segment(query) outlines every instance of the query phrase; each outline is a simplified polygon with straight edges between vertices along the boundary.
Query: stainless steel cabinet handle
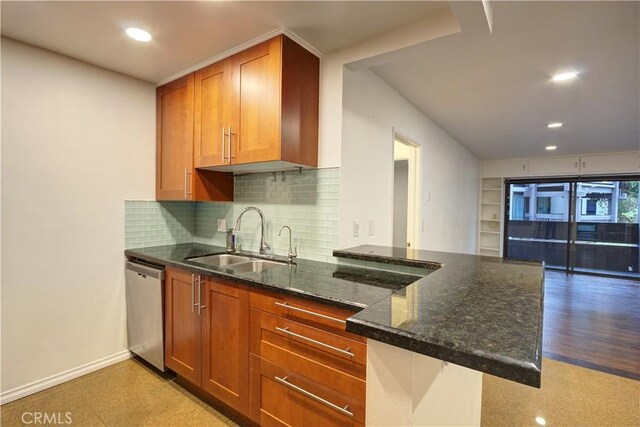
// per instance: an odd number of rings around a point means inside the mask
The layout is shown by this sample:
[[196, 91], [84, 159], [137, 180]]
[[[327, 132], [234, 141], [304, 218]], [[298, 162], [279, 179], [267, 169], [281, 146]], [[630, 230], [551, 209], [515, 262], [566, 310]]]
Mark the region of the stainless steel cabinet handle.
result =
[[188, 195], [191, 195], [190, 186], [190, 181], [187, 177], [191, 174], [188, 170], [188, 168], [184, 168], [184, 198], [187, 199], [189, 198]]
[[198, 275], [198, 313], [200, 316], [202, 310], [207, 307], [205, 306], [207, 305], [202, 305], [202, 285], [204, 281], [203, 280], [201, 276], [202, 275]]
[[350, 347], [344, 350], [334, 346], [313, 339], [293, 332], [289, 330], [289, 327], [282, 328], [278, 327], [275, 327], [276, 330], [306, 341], [310, 342], [315, 344], [332, 350], [348, 356], [354, 358], [355, 354], [349, 351]]
[[192, 313], [195, 312], [195, 294], [194, 296], [195, 291], [194, 286], [195, 288], [195, 276], [196, 275], [192, 274], [191, 283], [191, 303]]
[[276, 305], [287, 308], [292, 310], [301, 312], [319, 317], [329, 320], [337, 322], [342, 324], [346, 324], [346, 321], [341, 319], [336, 318], [311, 311], [304, 309], [292, 306], [287, 303], [283, 303], [276, 301], [275, 304]]
[[222, 130], [222, 141], [221, 139], [222, 145], [222, 157], [221, 161], [224, 165], [226, 157], [225, 154], [225, 129], [223, 125]]
[[288, 387], [329, 407], [349, 417], [353, 417], [353, 413], [349, 411], [349, 405], [342, 407], [326, 400], [304, 389], [293, 384], [288, 381], [288, 375], [282, 378], [275, 376], [275, 380], [284, 385]]
[[235, 156], [231, 155], [231, 143], [232, 135], [235, 135], [235, 133], [232, 133], [231, 130], [231, 126], [229, 126], [228, 129], [228, 151], [229, 155], [228, 157], [230, 162], [232, 158], [235, 158]]

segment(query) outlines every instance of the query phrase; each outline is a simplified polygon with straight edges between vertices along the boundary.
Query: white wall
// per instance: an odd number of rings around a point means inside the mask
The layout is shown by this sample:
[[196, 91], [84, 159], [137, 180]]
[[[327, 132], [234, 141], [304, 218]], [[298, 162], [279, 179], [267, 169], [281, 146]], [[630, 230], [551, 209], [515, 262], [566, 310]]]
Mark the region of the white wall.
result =
[[2, 224], [2, 302], [1, 390], [4, 396], [19, 387], [123, 351], [126, 347], [124, 303], [124, 199], [154, 199], [155, 141], [155, 92], [154, 85], [7, 39], [2, 39]]
[[[368, 70], [351, 71], [344, 69], [341, 161], [340, 244], [342, 248], [363, 244], [392, 245], [393, 191], [393, 162], [394, 128], [420, 145], [421, 195], [419, 221], [424, 220], [424, 229], [417, 247], [423, 249], [469, 253], [476, 253], [476, 239], [479, 174], [479, 160], [463, 146], [440, 128], [373, 72]], [[375, 220], [375, 235], [369, 236], [367, 231], [369, 218]], [[354, 237], [352, 232], [354, 219], [360, 222], [360, 237]]]
[[321, 58], [320, 69], [318, 167], [322, 168], [337, 167], [341, 165], [341, 153], [343, 89], [343, 71], [345, 64], [352, 69], [366, 68], [376, 64], [387, 62], [411, 53], [407, 51], [412, 47], [428, 41], [459, 32], [461, 29], [455, 16], [449, 9], [441, 14], [398, 28], [345, 48], [325, 55]]

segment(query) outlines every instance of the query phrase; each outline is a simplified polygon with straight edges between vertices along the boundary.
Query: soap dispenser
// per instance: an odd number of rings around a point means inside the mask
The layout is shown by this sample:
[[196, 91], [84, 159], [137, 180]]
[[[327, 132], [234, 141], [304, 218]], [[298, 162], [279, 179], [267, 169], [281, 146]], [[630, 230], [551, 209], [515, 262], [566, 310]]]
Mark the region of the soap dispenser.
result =
[[228, 228], [226, 232], [226, 251], [231, 253], [236, 251], [236, 237], [234, 234], [234, 228]]

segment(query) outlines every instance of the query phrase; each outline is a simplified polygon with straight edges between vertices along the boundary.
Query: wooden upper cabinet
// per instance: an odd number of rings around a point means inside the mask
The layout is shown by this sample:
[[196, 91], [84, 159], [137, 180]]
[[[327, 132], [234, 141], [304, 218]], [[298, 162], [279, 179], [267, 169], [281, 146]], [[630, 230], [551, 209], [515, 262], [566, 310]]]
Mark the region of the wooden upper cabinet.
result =
[[[195, 112], [202, 114], [201, 102], [196, 105], [200, 108], [195, 108], [196, 89], [200, 92], [196, 95], [201, 98], [202, 84], [196, 85], [195, 78], [193, 73], [157, 88], [156, 102], [157, 106], [156, 130], [157, 134], [156, 153], [156, 200], [233, 201], [233, 177], [225, 173], [194, 169], [194, 135], [198, 136], [196, 149], [198, 157], [204, 154], [214, 157], [211, 146], [205, 144], [206, 138], [210, 138], [208, 132], [212, 131], [214, 125], [206, 122], [207, 130], [203, 132], [200, 125], [195, 127]], [[211, 117], [216, 117], [220, 114], [207, 106], [204, 111]], [[209, 83], [207, 81], [206, 90], [211, 92]], [[207, 101], [210, 95], [205, 95]]]
[[[251, 170], [256, 164], [267, 169], [293, 165], [317, 166], [319, 77], [319, 59], [284, 35], [280, 35], [241, 52], [196, 73], [196, 167], [218, 170]], [[277, 164], [263, 162], [287, 162]]]
[[319, 58], [285, 36], [281, 35], [157, 88], [157, 151], [156, 200], [233, 201], [233, 177], [223, 172], [250, 170], [275, 170], [295, 166], [317, 167], [319, 91]]
[[231, 100], [231, 63], [225, 60], [206, 67], [195, 72], [195, 115], [194, 138], [194, 161], [196, 167], [222, 165], [228, 163], [230, 149], [228, 135], [231, 124], [230, 120]]
[[281, 36], [248, 49], [233, 57], [233, 92], [234, 110], [232, 140], [233, 155], [232, 162], [238, 164], [280, 160], [280, 77], [281, 55]]
[[193, 164], [192, 160], [193, 150], [193, 125], [194, 77], [192, 73], [163, 86], [157, 88], [156, 157], [156, 199], [161, 200], [182, 200], [189, 199], [191, 190], [189, 186]]

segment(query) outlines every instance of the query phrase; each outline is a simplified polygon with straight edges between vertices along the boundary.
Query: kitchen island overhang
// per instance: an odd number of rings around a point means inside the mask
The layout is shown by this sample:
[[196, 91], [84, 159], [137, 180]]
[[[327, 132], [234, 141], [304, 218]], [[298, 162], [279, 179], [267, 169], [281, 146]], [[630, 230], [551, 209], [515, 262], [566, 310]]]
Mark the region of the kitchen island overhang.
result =
[[544, 288], [544, 269], [542, 263], [514, 262], [491, 257], [369, 245], [335, 251], [333, 256], [364, 261], [427, 268], [436, 270], [347, 319], [347, 330], [383, 343], [530, 386], [539, 388], [541, 383], [542, 336]]

